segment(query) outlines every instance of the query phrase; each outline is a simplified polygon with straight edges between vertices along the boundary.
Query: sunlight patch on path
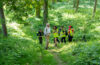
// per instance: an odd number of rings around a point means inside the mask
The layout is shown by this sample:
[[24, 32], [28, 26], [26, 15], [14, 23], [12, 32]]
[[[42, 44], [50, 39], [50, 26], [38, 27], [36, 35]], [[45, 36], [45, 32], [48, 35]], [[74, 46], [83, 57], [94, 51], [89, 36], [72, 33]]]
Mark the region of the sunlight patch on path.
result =
[[77, 45], [74, 43], [69, 43], [67, 44], [63, 44], [61, 48], [55, 48], [53, 44], [49, 44], [51, 45], [49, 46], [54, 48], [49, 50], [50, 51], [57, 52], [58, 53], [62, 51], [67, 50], [73, 46]]
[[59, 58], [58, 53], [55, 53], [51, 52], [54, 56], [55, 60], [57, 61], [58, 65], [67, 65], [67, 63], [65, 63]]
[[48, 51], [53, 54], [53, 55], [55, 59], [58, 63], [58, 65], [67, 65], [67, 60], [65, 64], [64, 60], [63, 62], [61, 58], [60, 60], [59, 53], [60, 52], [66, 50], [70, 48], [74, 45], [76, 44], [74, 43], [70, 43], [66, 45], [65, 44], [60, 48], [56, 48], [55, 49], [54, 44], [49, 44], [51, 45], [49, 46], [53, 48], [48, 50]]
[[68, 63], [65, 63], [60, 59], [58, 55], [60, 54], [54, 51], [58, 51], [55, 49], [52, 50], [49, 50], [49, 52], [53, 54], [55, 61], [56, 59], [57, 65], [66, 65]]

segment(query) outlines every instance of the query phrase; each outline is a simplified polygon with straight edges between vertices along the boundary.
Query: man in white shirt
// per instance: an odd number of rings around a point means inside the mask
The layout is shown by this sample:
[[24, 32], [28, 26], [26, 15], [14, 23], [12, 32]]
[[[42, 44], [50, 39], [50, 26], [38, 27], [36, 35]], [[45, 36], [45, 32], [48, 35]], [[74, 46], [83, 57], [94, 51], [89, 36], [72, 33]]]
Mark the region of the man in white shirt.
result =
[[51, 24], [47, 23], [45, 29], [44, 30], [44, 34], [46, 38], [46, 49], [48, 49], [49, 42], [50, 32], [51, 34], [50, 25]]

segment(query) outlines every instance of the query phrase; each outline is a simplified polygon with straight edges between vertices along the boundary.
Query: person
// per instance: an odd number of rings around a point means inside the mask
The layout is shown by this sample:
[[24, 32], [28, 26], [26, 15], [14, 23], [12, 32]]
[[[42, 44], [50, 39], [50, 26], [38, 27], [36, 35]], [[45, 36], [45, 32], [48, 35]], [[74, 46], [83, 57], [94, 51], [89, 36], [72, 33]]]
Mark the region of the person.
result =
[[44, 28], [44, 33], [46, 40], [46, 49], [48, 49], [49, 42], [50, 32], [51, 34], [50, 25], [51, 24], [47, 23], [45, 29]]
[[62, 25], [60, 35], [61, 39], [61, 43], [64, 43], [62, 42], [66, 43], [66, 32], [63, 26]]
[[71, 26], [69, 26], [68, 33], [68, 38], [69, 42], [72, 42], [74, 31], [73, 27]]
[[63, 26], [61, 26], [58, 32], [58, 33], [60, 37], [60, 33]]
[[43, 40], [43, 35], [44, 35], [42, 30], [40, 29], [37, 33], [37, 35], [39, 39], [39, 42], [42, 46]]
[[59, 42], [58, 37], [59, 37], [58, 32], [57, 26], [54, 26], [53, 29], [53, 35], [54, 39], [55, 47], [57, 46], [57, 42]]

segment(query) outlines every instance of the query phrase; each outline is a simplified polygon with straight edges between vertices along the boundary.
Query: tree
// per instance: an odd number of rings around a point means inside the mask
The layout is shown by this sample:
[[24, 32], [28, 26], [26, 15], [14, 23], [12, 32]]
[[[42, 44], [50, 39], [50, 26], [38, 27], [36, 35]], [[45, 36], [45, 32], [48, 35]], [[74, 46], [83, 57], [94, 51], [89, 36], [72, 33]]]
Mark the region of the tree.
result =
[[[13, 1], [9, 0], [8, 3], [5, 4], [5, 6], [7, 14], [5, 15], [8, 15], [12, 13], [12, 17], [10, 17], [10, 20], [13, 21], [19, 22], [23, 24], [23, 23], [28, 24], [28, 22], [25, 22], [26, 18], [28, 18], [30, 14], [30, 16], [32, 16], [36, 13], [34, 12], [35, 10], [35, 0], [23, 0], [25, 1], [21, 0], [11, 0]], [[24, 18], [23, 19], [23, 17], [24, 17]]]
[[40, 18], [41, 8], [40, 0], [36, 0], [36, 7], [35, 5], [36, 13], [36, 17]]
[[52, 4], [55, 4], [56, 0], [52, 0]]
[[73, 0], [73, 8], [77, 7], [76, 6], [76, 0]]
[[48, 0], [44, 0], [44, 11], [43, 16], [44, 14], [44, 21], [43, 19], [44, 23], [44, 24], [48, 22]]
[[75, 13], [76, 11], [77, 13], [79, 6], [79, 2], [81, 1], [77, 0], [76, 9]]
[[95, 17], [96, 10], [97, 4], [97, 0], [95, 0], [95, 2], [93, 12], [93, 17]]
[[7, 30], [5, 18], [3, 6], [3, 1], [0, 1], [0, 21], [2, 25], [2, 28], [3, 34], [6, 38], [7, 36]]
[[57, 2], [61, 2], [61, 0], [57, 0]]
[[[4, 13], [4, 7], [3, 9], [4, 5], [7, 12], [8, 9], [8, 11], [13, 13], [13, 19], [15, 19], [15, 17], [18, 21], [20, 19], [17, 19], [18, 16], [21, 20], [23, 16], [28, 16], [27, 10], [28, 11], [33, 11], [31, 9], [33, 8], [29, 6], [33, 3], [32, 2], [31, 0], [30, 1], [24, 0], [26, 1], [18, 0], [0, 0], [0, 21], [2, 25], [2, 29], [4, 37], [5, 36], [7, 36], [7, 31], [6, 22], [5, 18], [6, 20]], [[28, 7], [27, 5], [28, 3]]]

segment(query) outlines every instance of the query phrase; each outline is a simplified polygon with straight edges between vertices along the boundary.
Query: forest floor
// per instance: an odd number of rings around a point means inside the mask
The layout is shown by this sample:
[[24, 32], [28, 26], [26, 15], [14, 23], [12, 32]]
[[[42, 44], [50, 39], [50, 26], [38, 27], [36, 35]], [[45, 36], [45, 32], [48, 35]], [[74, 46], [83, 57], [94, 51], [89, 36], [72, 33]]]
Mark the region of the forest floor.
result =
[[[0, 39], [0, 65], [27, 65], [25, 64], [30, 65], [100, 65], [100, 29], [99, 31], [100, 27], [100, 9], [97, 8], [97, 11], [95, 19], [93, 19], [91, 18], [92, 12], [92, 8], [87, 8], [85, 7], [86, 5], [89, 6], [88, 4], [81, 4], [79, 5], [84, 7], [80, 7], [79, 11], [76, 13], [75, 13], [73, 8], [71, 4], [68, 5], [67, 3], [59, 3], [54, 5], [54, 9], [50, 9], [49, 12], [49, 21], [51, 28], [56, 25], [59, 29], [61, 25], [62, 26], [65, 26], [68, 30], [68, 26], [71, 25], [73, 26], [75, 31], [74, 38], [73, 37], [74, 42], [70, 43], [67, 42], [66, 44], [58, 44], [58, 46], [56, 47], [54, 47], [53, 38], [51, 33], [49, 49], [47, 50], [44, 49], [45, 45], [45, 39], [43, 36], [44, 41], [43, 46], [39, 45], [38, 41], [38, 37], [36, 35], [38, 30], [42, 27], [42, 30], [44, 30], [44, 27], [41, 22], [42, 20], [43, 19], [38, 19], [34, 17], [28, 19], [29, 21], [31, 20], [33, 21], [29, 22], [33, 24], [26, 25], [17, 23], [18, 22], [12, 22], [7, 23], [7, 25], [9, 36], [8, 38], [3, 38], [1, 34]], [[86, 38], [87, 42], [83, 42], [81, 38], [83, 37], [83, 34], [86, 34]], [[41, 56], [43, 56], [42, 60], [41, 61]], [[85, 28], [85, 32], [84, 30]], [[92, 64], [89, 64], [90, 63]]]
[[[52, 54], [56, 62], [57, 62], [57, 65], [67, 65], [67, 62], [65, 62], [59, 57], [60, 50], [61, 48], [58, 48], [58, 47], [53, 47], [53, 45], [50, 45], [50, 46], [52, 49], [47, 50]], [[52, 47], [51, 46], [52, 46]]]

